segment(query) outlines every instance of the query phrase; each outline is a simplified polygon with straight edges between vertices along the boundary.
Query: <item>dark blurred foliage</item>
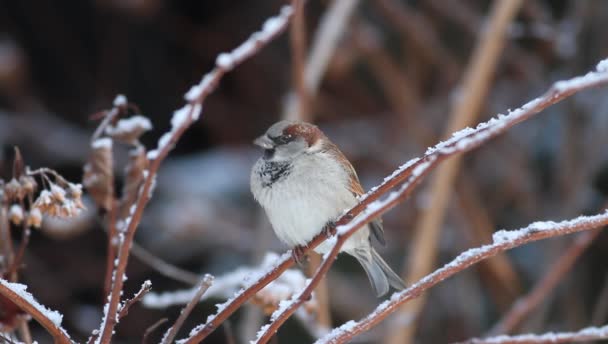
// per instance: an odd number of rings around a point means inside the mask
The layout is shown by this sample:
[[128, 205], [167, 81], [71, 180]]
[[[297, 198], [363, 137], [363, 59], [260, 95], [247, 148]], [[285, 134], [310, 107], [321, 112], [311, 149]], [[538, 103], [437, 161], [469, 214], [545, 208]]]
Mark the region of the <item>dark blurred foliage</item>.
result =
[[[213, 66], [217, 53], [232, 49], [278, 11], [283, 1], [120, 0], [22, 1], [0, 0], [0, 166], [3, 178], [10, 176], [13, 146], [18, 144], [28, 165], [54, 167], [71, 181], [79, 181], [88, 153], [89, 139], [97, 123], [90, 116], [110, 107], [115, 94], [124, 93], [155, 126], [142, 140], [151, 149], [168, 126], [172, 112], [183, 104], [183, 94]], [[331, 63], [312, 108], [317, 122], [352, 160], [366, 188], [377, 184], [399, 164], [419, 155], [441, 137], [457, 86], [488, 12], [489, 2], [472, 0], [448, 1], [400, 1], [407, 14], [417, 19], [408, 29], [395, 25], [374, 1], [361, 3]], [[284, 97], [292, 86], [288, 37], [287, 33], [227, 75], [205, 104], [202, 117], [182, 139], [161, 171], [155, 196], [136, 239], [159, 256], [192, 271], [221, 274], [239, 266], [256, 262], [265, 250], [283, 251], [248, 192], [249, 168], [258, 154], [248, 143], [281, 116]], [[582, 93], [548, 110], [466, 157], [445, 223], [439, 252], [442, 263], [476, 242], [469, 228], [484, 213], [493, 229], [519, 227], [538, 219], [564, 219], [601, 209], [608, 189], [608, 152], [605, 148], [608, 125], [608, 99], [605, 88]], [[608, 21], [608, 2], [596, 0], [526, 1], [511, 31], [479, 120], [518, 106], [540, 94], [554, 81], [586, 72], [608, 54], [605, 25]], [[77, 226], [63, 224], [32, 235], [21, 280], [41, 302], [65, 314], [64, 326], [80, 342], [98, 325], [101, 314], [106, 238], [92, 204], [88, 205], [91, 214]], [[532, 244], [507, 254], [518, 276], [511, 287], [499, 286], [495, 277], [484, 268], [468, 271], [432, 290], [415, 338], [421, 343], [447, 342], [481, 334], [495, 322], [510, 303], [532, 286], [574, 237], [567, 237]], [[523, 326], [521, 331], [570, 330], [590, 324], [599, 293], [606, 287], [608, 236], [601, 234], [559, 288]], [[362, 272], [349, 258], [341, 258], [329, 276], [334, 324], [366, 315], [376, 304]], [[388, 246], [383, 253], [395, 268], [404, 257], [418, 209], [425, 206], [425, 190], [385, 216]], [[158, 311], [135, 306], [117, 328], [116, 342], [139, 342], [145, 329], [163, 316], [174, 320], [180, 308]], [[132, 256], [125, 293], [131, 296], [145, 279], [151, 279], [155, 292], [183, 287], [182, 283], [165, 278]], [[226, 333], [249, 333], [244, 323], [251, 322], [252, 315], [242, 311], [232, 318], [229, 331], [217, 330], [208, 342], [227, 343]], [[279, 343], [310, 342], [311, 337], [294, 321], [279, 332]], [[326, 2], [309, 0], [305, 12], [310, 37], [326, 7]], [[183, 335], [214, 310], [213, 301], [199, 305], [184, 327]], [[383, 334], [382, 325], [365, 336], [363, 341], [376, 343]], [[48, 342], [45, 332], [34, 325], [34, 337]], [[120, 174], [125, 153], [119, 149], [117, 168]]]

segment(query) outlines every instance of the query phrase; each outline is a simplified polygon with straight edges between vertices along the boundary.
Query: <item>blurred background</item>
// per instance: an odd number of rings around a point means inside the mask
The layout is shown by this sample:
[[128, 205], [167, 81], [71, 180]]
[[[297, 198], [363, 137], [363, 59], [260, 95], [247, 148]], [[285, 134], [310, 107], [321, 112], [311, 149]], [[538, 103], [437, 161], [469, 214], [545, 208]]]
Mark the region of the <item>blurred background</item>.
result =
[[[54, 168], [70, 181], [80, 182], [98, 112], [110, 108], [116, 94], [124, 94], [154, 126], [141, 140], [150, 150], [168, 128], [172, 112], [184, 104], [183, 94], [214, 66], [217, 53], [233, 49], [280, 9], [285, 1], [108, 0], [20, 1], [0, 0], [0, 169], [2, 179], [10, 179], [14, 146], [19, 146], [28, 166]], [[446, 135], [457, 100], [468, 92], [461, 87], [474, 52], [489, 25], [493, 2], [472, 0], [380, 0], [355, 2], [351, 9], [341, 9], [344, 22], [318, 86], [307, 94], [299, 115], [318, 124], [353, 163], [365, 188], [377, 185], [400, 164], [419, 155]], [[331, 1], [310, 0], [305, 4], [302, 31], [289, 31], [224, 77], [216, 91], [207, 98], [201, 119], [188, 130], [159, 172], [158, 185], [137, 235], [136, 243], [153, 255], [193, 273], [209, 273], [220, 276], [239, 267], [259, 265], [267, 251], [285, 252], [249, 191], [249, 169], [260, 154], [250, 143], [273, 123], [288, 115], [289, 103], [302, 88], [298, 76], [324, 19], [338, 5]], [[493, 230], [518, 228], [537, 220], [558, 220], [601, 211], [608, 191], [608, 90], [599, 88], [578, 94], [511, 129], [508, 133], [464, 157], [448, 194], [433, 251], [420, 255], [413, 246], [424, 217], [434, 206], [429, 180], [411, 198], [384, 216], [387, 246], [379, 249], [390, 265], [407, 276], [416, 258], [438, 267], [462, 251], [490, 241]], [[504, 39], [471, 121], [471, 125], [520, 106], [544, 92], [555, 81], [586, 73], [608, 54], [605, 25], [608, 21], [608, 2], [599, 0], [523, 1], [505, 30]], [[575, 235], [529, 244], [464, 272], [431, 290], [425, 304], [409, 318], [393, 317], [354, 341], [364, 343], [388, 343], [398, 327], [412, 327], [412, 334], [401, 342], [444, 343], [482, 335], [501, 319], [515, 301], [531, 289], [575, 241]], [[87, 213], [69, 223], [46, 218], [42, 230], [32, 233], [20, 279], [43, 304], [64, 313], [64, 327], [80, 342], [100, 323], [107, 242], [102, 220], [105, 215], [89, 200]], [[573, 267], [560, 277], [556, 289], [545, 293], [542, 301], [511, 333], [573, 330], [592, 324], [603, 324], [608, 314], [608, 235], [589, 237]], [[368, 314], [378, 303], [361, 268], [349, 257], [340, 257], [328, 275], [329, 315], [324, 321], [335, 326]], [[176, 319], [181, 306], [154, 310], [136, 304], [118, 326], [115, 343], [140, 343], [144, 330], [161, 318]], [[247, 305], [207, 339], [209, 343], [246, 342], [266, 319], [260, 306]], [[129, 262], [125, 294], [132, 295], [146, 278], [151, 280], [156, 293], [191, 287], [185, 283], [165, 276], [139, 255]], [[315, 331], [293, 318], [279, 331], [275, 343], [312, 343]], [[223, 301], [219, 296], [198, 305], [179, 338], [215, 310], [214, 304]], [[115, 172], [120, 177], [127, 159], [127, 147], [115, 146]], [[43, 330], [32, 323], [33, 337], [43, 343], [50, 340]], [[150, 335], [156, 342], [164, 328]]]

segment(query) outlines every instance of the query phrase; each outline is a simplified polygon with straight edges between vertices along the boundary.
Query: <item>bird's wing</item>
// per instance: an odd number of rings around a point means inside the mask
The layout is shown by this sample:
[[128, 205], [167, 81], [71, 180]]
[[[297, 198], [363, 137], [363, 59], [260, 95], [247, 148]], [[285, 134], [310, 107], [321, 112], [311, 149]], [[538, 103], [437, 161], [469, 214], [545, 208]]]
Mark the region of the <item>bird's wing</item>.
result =
[[[361, 196], [365, 193], [362, 187], [355, 170], [349, 162], [348, 164], [347, 164], [349, 168], [347, 172], [349, 173], [351, 182], [349, 186], [350, 191], [357, 197]], [[381, 218], [377, 218], [369, 223], [371, 231], [374, 237], [382, 246], [386, 246], [386, 242], [384, 238], [384, 232]]]

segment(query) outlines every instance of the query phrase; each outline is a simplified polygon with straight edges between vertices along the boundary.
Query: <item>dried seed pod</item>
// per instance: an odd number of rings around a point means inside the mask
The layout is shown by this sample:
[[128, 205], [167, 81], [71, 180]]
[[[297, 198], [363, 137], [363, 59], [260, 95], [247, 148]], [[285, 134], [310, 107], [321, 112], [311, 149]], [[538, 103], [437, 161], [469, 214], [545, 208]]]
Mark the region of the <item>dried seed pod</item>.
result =
[[125, 182], [122, 191], [122, 197], [120, 201], [120, 212], [121, 218], [126, 218], [129, 214], [129, 207], [136, 201], [140, 187], [144, 179], [144, 172], [148, 166], [148, 160], [146, 156], [146, 151], [144, 147], [139, 145], [129, 151], [129, 157], [130, 159], [125, 169]]
[[27, 226], [30, 227], [39, 228], [41, 227], [42, 219], [42, 214], [39, 208], [35, 207], [33, 207], [29, 212], [27, 215]]
[[84, 168], [83, 184], [99, 208], [110, 210], [112, 204], [114, 191], [113, 159], [112, 150], [112, 140], [108, 138], [102, 138], [93, 142], [91, 154], [88, 162]]
[[65, 202], [66, 198], [66, 191], [61, 187], [56, 184], [52, 183], [50, 186], [50, 191], [52, 195], [52, 196], [56, 201], [61, 203]]
[[4, 186], [4, 191], [8, 201], [22, 201], [26, 194], [20, 183], [14, 178], [12, 178], [11, 181]]
[[35, 180], [32, 176], [24, 175], [18, 178], [21, 185], [21, 186], [26, 194], [32, 194], [37, 190], [37, 186], [38, 186]]
[[24, 217], [24, 213], [22, 208], [21, 206], [17, 204], [12, 204], [9, 210], [9, 218], [11, 222], [15, 225], [21, 225], [23, 221]]

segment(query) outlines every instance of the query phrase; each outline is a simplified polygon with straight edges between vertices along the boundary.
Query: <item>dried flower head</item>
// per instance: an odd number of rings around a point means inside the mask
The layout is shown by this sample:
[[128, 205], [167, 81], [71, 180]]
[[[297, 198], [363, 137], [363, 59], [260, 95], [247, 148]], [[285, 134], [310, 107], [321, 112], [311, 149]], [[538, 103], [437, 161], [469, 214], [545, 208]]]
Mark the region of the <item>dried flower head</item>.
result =
[[8, 201], [10, 202], [15, 201], [19, 201], [23, 200], [26, 194], [25, 190], [24, 189], [18, 181], [14, 178], [12, 178], [4, 187], [5, 196], [6, 196]]
[[68, 183], [66, 188], [54, 183], [51, 183], [50, 190], [42, 190], [39, 196], [34, 203], [32, 209], [38, 209], [41, 213], [62, 218], [68, 218], [78, 215], [81, 210], [85, 208], [82, 203], [81, 196], [82, 194], [80, 185]]
[[22, 187], [26, 194], [32, 194], [37, 190], [37, 186], [38, 186], [35, 180], [32, 176], [25, 175], [21, 175], [23, 176], [19, 177], [19, 181]]

